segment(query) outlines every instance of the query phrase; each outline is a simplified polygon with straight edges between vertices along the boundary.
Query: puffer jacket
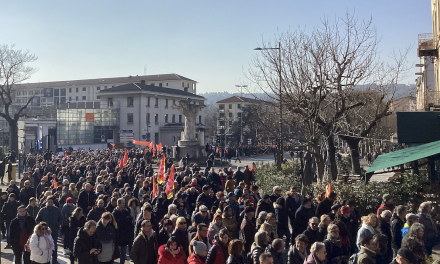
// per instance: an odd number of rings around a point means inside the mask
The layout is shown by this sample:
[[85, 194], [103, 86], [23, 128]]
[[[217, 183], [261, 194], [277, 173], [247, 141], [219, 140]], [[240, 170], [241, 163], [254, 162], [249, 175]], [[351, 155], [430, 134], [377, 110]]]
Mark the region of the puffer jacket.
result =
[[[30, 245], [31, 252], [30, 255], [30, 260], [34, 262], [41, 263], [48, 263], [51, 261], [54, 248], [54, 244], [53, 239], [51, 235], [46, 235], [45, 234], [46, 238], [42, 236], [40, 237], [35, 233], [31, 236]], [[47, 249], [47, 245], [46, 240], [47, 238], [50, 242], [51, 240], [52, 247], [49, 249]], [[48, 233], [50, 233], [50, 229], [49, 227]], [[38, 233], [42, 231], [38, 230], [37, 230]]]
[[224, 214], [222, 217], [222, 221], [224, 226], [228, 231], [231, 239], [236, 239], [238, 238], [238, 234], [239, 226], [237, 221], [235, 217], [234, 216], [230, 217], [226, 217]]
[[214, 237], [217, 233], [218, 234], [221, 229], [225, 228], [225, 227], [222, 220], [222, 222], [221, 226], [219, 226], [215, 224], [215, 220], [213, 220], [210, 224], [208, 230], [208, 235], [210, 243], [213, 243]]
[[213, 246], [208, 252], [206, 260], [206, 264], [225, 264], [226, 261], [228, 257], [228, 246], [219, 241], [215, 241], [215, 242]]
[[[296, 249], [294, 244], [290, 246], [287, 256], [287, 264], [303, 264], [305, 260], [302, 257], [299, 253], [297, 249]], [[308, 253], [306, 248], [305, 254], [307, 259], [307, 253]]]
[[[259, 258], [261, 254], [265, 252], [265, 248], [259, 246], [254, 242], [251, 248], [251, 251], [253, 262], [252, 264], [258, 264], [260, 263]], [[250, 264], [252, 263], [247, 263]]]
[[188, 264], [205, 264], [200, 258], [199, 256], [193, 253], [194, 254], [192, 254], [189, 256], [187, 262], [188, 260]]
[[166, 245], [161, 245], [158, 250], [159, 253], [158, 264], [184, 264], [183, 257], [182, 259], [183, 253], [183, 248], [181, 247], [179, 247], [179, 252], [174, 258], [173, 255], [166, 249]]
[[112, 224], [108, 223], [105, 227], [100, 220], [97, 225], [95, 233], [97, 237], [101, 243], [102, 247], [102, 251], [98, 256], [99, 263], [100, 262], [108, 262], [112, 260], [113, 253], [115, 248], [115, 242], [116, 238], [115, 231]]
[[86, 222], [86, 220], [84, 216], [83, 215], [80, 219], [76, 219], [78, 218], [72, 216], [72, 217], [69, 218], [69, 227], [70, 231], [69, 242], [69, 248], [72, 253], [73, 251], [74, 245], [74, 241], [76, 237], [79, 230], [83, 227]]

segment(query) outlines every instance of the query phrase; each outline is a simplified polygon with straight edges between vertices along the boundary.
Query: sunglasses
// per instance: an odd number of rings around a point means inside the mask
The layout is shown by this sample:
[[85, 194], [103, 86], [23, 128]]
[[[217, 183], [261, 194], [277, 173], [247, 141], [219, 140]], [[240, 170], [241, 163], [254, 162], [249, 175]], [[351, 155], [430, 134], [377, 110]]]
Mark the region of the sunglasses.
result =
[[41, 228], [42, 231], [46, 231], [48, 229], [46, 228]]
[[316, 223], [312, 223], [312, 226], [318, 226], [318, 224]]
[[337, 230], [332, 230], [331, 233], [339, 233], [341, 231]]
[[181, 222], [178, 224], [182, 225], [186, 224], [186, 222]]
[[207, 213], [207, 211], [200, 211], [203, 213]]

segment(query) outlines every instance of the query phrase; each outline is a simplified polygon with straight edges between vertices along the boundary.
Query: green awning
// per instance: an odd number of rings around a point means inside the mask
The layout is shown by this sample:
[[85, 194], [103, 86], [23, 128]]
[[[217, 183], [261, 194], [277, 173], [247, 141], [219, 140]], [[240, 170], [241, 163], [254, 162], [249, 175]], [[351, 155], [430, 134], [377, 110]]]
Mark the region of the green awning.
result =
[[400, 165], [405, 163], [424, 158], [440, 153], [440, 141], [436, 141], [434, 142], [428, 143], [421, 145], [400, 150], [384, 154], [379, 155], [367, 172], [368, 173], [394, 166]]

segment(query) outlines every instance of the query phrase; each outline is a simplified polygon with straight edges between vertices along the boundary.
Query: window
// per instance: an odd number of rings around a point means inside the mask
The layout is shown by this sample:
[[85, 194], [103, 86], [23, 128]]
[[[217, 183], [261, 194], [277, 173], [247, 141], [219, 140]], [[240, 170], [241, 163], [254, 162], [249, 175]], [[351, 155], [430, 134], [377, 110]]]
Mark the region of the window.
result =
[[83, 86], [82, 91], [86, 91], [86, 87], [84, 87]]
[[225, 121], [219, 121], [219, 126], [224, 126], [225, 125]]
[[154, 83], [149, 84], [152, 86], [153, 86], [156, 84]]
[[165, 99], [165, 108], [168, 108], [168, 99]]
[[219, 104], [218, 108], [221, 110], [224, 110], [224, 104]]
[[155, 142], [159, 142], [159, 133], [155, 133]]
[[72, 88], [69, 88], [69, 93], [72, 93]]
[[237, 113], [237, 117], [240, 118], [241, 118], [241, 114], [243, 113]]
[[107, 86], [104, 86], [104, 89], [107, 89]]
[[199, 119], [199, 124], [202, 124], [202, 116], [200, 114]]
[[182, 87], [184, 87], [184, 82], [182, 82]]
[[182, 123], [182, 115], [179, 115], [179, 123]]
[[229, 122], [229, 126], [232, 126], [232, 123], [234, 122], [230, 121]]
[[76, 92], [79, 92], [79, 88], [76, 88]]
[[168, 123], [168, 114], [165, 114], [165, 123]]
[[146, 116], [146, 123], [149, 124], [150, 124], [150, 113], [147, 113]]
[[82, 100], [86, 100], [86, 96], [82, 96]]
[[146, 140], [149, 141], [150, 141], [151, 133], [146, 133]]
[[232, 118], [233, 116], [233, 115], [230, 111], [229, 113], [229, 117]]
[[27, 91], [22, 91], [22, 95], [27, 95]]
[[59, 89], [54, 89], [54, 96], [59, 96]]
[[185, 87], [184, 90], [186, 92], [188, 92], [188, 87]]
[[127, 113], [127, 122], [129, 123], [133, 123], [133, 113]]
[[241, 109], [241, 104], [238, 104], [237, 107], [239, 109]]
[[159, 99], [157, 98], [155, 98], [155, 107], [157, 108], [159, 105]]
[[127, 105], [128, 107], [132, 107], [133, 105], [133, 97], [127, 97]]
[[100, 99], [100, 96], [97, 96], [97, 99]]
[[108, 105], [109, 107], [113, 107], [113, 98], [108, 98]]
[[158, 119], [158, 114], [155, 114], [155, 123], [157, 124], [159, 122]]
[[232, 109], [232, 104], [229, 104], [229, 109]]
[[97, 90], [100, 90], [100, 87], [97, 87]]
[[78, 95], [77, 97], [76, 95], [76, 101], [80, 100], [79, 99]]
[[72, 101], [72, 97], [69, 97], [69, 102]]
[[162, 87], [162, 83], [159, 83], [159, 87]]
[[225, 114], [224, 113], [220, 113], [219, 116], [219, 118], [224, 118], [225, 116]]
[[64, 88], [62, 89], [61, 90], [61, 96], [66, 96], [66, 89]]
[[175, 100], [173, 100], [173, 105], [175, 105]]
[[168, 83], [166, 83], [166, 86], [168, 86]]
[[173, 114], [172, 117], [172, 123], [175, 123], [175, 114]]
[[150, 107], [150, 98], [148, 95], [147, 100], [147, 107]]

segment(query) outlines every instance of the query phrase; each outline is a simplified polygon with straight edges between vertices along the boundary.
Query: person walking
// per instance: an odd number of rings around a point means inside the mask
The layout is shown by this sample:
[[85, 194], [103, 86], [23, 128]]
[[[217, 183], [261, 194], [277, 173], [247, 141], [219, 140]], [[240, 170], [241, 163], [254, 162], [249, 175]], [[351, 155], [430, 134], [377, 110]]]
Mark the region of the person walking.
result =
[[207, 254], [207, 249], [206, 245], [202, 242], [196, 241], [194, 241], [193, 248], [193, 252], [188, 258], [188, 264], [205, 264], [205, 262]]
[[132, 218], [129, 211], [125, 206], [125, 199], [120, 197], [117, 201], [117, 207], [113, 210], [113, 215], [116, 221], [118, 228], [116, 233], [118, 238], [117, 245], [120, 252], [120, 264], [124, 264], [125, 260], [129, 257], [126, 256], [127, 252], [127, 246], [130, 253], [130, 248], [132, 244], [133, 239], [134, 227], [132, 222]]
[[287, 264], [303, 264], [308, 255], [307, 250], [307, 249], [309, 242], [308, 238], [303, 234], [299, 234], [295, 239], [295, 244], [291, 245], [287, 255], [288, 259], [287, 260]]
[[69, 219], [71, 217], [72, 213], [76, 207], [77, 206], [73, 204], [73, 198], [70, 197], [66, 199], [66, 203], [63, 206], [61, 211], [63, 219], [62, 228], [62, 232], [64, 235], [64, 255], [66, 255], [70, 254], [69, 245], [70, 238]]
[[52, 259], [52, 264], [58, 264], [57, 257], [57, 242], [59, 231], [59, 227], [62, 223], [63, 219], [60, 209], [55, 206], [54, 205], [55, 196], [49, 196], [46, 201], [46, 207], [42, 208], [39, 212], [36, 219], [36, 223], [42, 222], [46, 222], [49, 226], [51, 230], [51, 235], [53, 239], [54, 243], [54, 249]]
[[74, 241], [74, 247], [73, 249], [74, 255], [78, 260], [78, 264], [98, 264], [98, 255], [102, 252], [102, 247], [100, 242], [95, 233], [96, 229], [96, 221], [91, 220], [86, 222], [83, 228], [80, 229]]
[[112, 258], [115, 250], [116, 240], [115, 228], [117, 228], [117, 225], [112, 214], [110, 212], [106, 212], [102, 214], [101, 218], [97, 224], [95, 233], [102, 246], [102, 252], [98, 255], [98, 259], [99, 263], [107, 264], [111, 264], [113, 262]]
[[76, 207], [69, 218], [69, 233], [70, 231], [69, 238], [69, 253], [70, 263], [73, 264], [75, 259], [74, 254], [73, 247], [74, 249], [74, 241], [77, 235], [79, 230], [85, 225], [86, 221], [85, 217], [83, 215], [83, 209], [80, 207]]
[[21, 264], [22, 258], [25, 264], [31, 264], [30, 257], [30, 253], [24, 250], [24, 246], [29, 238], [32, 234], [35, 226], [35, 219], [27, 214], [26, 210], [24, 205], [20, 205], [17, 210], [17, 217], [11, 221], [10, 226], [11, 235], [10, 239], [12, 247], [15, 257], [15, 264]]
[[226, 262], [228, 264], [246, 264], [245, 258], [243, 257], [242, 253], [244, 249], [244, 245], [242, 241], [237, 239], [232, 241], [229, 244], [228, 250], [229, 256]]
[[400, 205], [395, 208], [395, 209], [392, 217], [390, 227], [392, 240], [391, 238], [391, 247], [393, 251], [393, 257], [394, 259], [397, 255], [397, 251], [401, 248], [402, 238], [402, 233], [401, 231], [404, 226], [407, 212], [406, 206]]
[[30, 239], [29, 248], [30, 246], [30, 259], [33, 264], [49, 264], [53, 254], [54, 248], [54, 243], [53, 239], [51, 235], [51, 231], [47, 223], [41, 222], [34, 227], [34, 231]]
[[142, 228], [138, 235], [134, 240], [132, 250], [131, 248], [130, 256], [134, 264], [156, 264], [158, 259], [157, 256], [158, 250], [157, 243], [157, 239], [155, 231], [153, 230], [151, 222], [149, 220], [145, 220], [141, 223]]
[[183, 257], [185, 260], [189, 255], [189, 242], [187, 228], [186, 230], [187, 224], [186, 220], [184, 217], [180, 217], [176, 220], [176, 224], [175, 229], [172, 234], [172, 236], [176, 237], [176, 238], [178, 245], [182, 246], [184, 254]]
[[19, 202], [15, 200], [16, 197], [14, 193], [10, 193], [9, 196], [9, 200], [5, 203], [4, 204], [1, 211], [2, 217], [6, 225], [7, 239], [7, 244], [4, 249], [11, 249], [12, 247], [10, 239], [10, 224], [12, 220], [16, 217], [16, 213], [18, 208], [21, 204]]
[[325, 244], [321, 242], [315, 242], [311, 247], [311, 251], [310, 256], [309, 254], [304, 262], [304, 264], [321, 264], [326, 263], [327, 255]]
[[228, 258], [228, 250], [229, 238], [228, 231], [224, 228], [223, 227], [215, 236], [213, 245], [209, 251], [207, 256], [206, 263], [207, 264], [225, 263]]
[[177, 241], [175, 237], [170, 237], [166, 243], [166, 244], [160, 246], [158, 250], [159, 256], [158, 260], [158, 264], [184, 264], [184, 261], [182, 257], [183, 255], [183, 248], [177, 244]]
[[264, 253], [269, 242], [269, 237], [265, 231], [260, 231], [255, 234], [254, 241], [255, 241], [252, 245], [250, 252], [252, 256], [253, 263], [249, 263], [252, 264], [259, 264], [259, 259], [261, 254]]

